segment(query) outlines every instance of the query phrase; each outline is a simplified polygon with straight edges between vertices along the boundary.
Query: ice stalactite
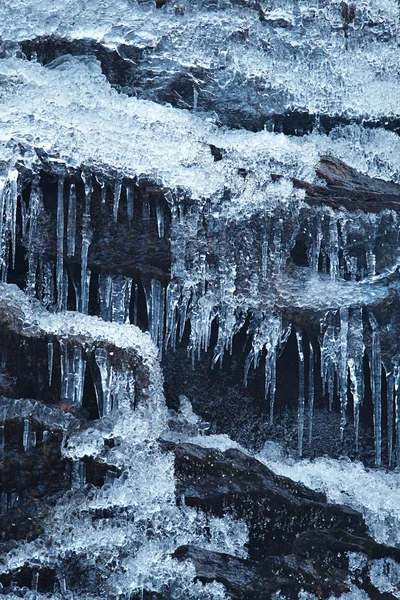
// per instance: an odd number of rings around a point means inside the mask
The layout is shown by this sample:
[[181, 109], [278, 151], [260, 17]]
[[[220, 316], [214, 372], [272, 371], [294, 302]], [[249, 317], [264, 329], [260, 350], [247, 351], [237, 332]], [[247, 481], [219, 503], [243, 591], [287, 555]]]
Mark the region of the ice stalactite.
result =
[[131, 298], [132, 278], [119, 275], [99, 274], [99, 286], [98, 290], [100, 311], [100, 316], [105, 320], [120, 323], [129, 323], [130, 302]]
[[376, 466], [380, 466], [382, 461], [382, 369], [381, 352], [379, 330], [379, 326], [374, 315], [370, 314], [369, 319], [372, 332], [370, 366], [370, 376], [372, 397], [373, 409], [374, 438], [375, 454], [375, 462]]
[[96, 386], [98, 409], [101, 417], [110, 413], [112, 408], [111, 388], [111, 384], [113, 373], [108, 350], [102, 346], [95, 349], [94, 355], [96, 364], [100, 374], [100, 386]]
[[75, 184], [71, 184], [70, 186], [68, 203], [67, 226], [67, 257], [72, 257], [75, 255], [76, 239], [76, 213], [77, 209], [76, 202], [76, 188]]
[[43, 208], [42, 192], [39, 184], [39, 180], [35, 179], [32, 183], [29, 199], [29, 205], [27, 211], [27, 225], [25, 237], [27, 249], [28, 271], [26, 278], [26, 284], [25, 288], [27, 295], [32, 297], [36, 295], [37, 291], [37, 275], [39, 259], [34, 243], [37, 230], [37, 224], [38, 218]]
[[52, 380], [53, 369], [54, 351], [54, 346], [52, 341], [48, 342], [48, 385], [51, 386]]
[[252, 335], [252, 347], [245, 361], [244, 383], [247, 386], [249, 372], [251, 365], [255, 370], [258, 366], [264, 347], [266, 351], [265, 366], [265, 397], [267, 401], [269, 397], [270, 417], [270, 422], [273, 423], [274, 417], [274, 410], [276, 387], [276, 363], [279, 352], [285, 344], [290, 332], [290, 328], [283, 329], [282, 324], [282, 320], [281, 316], [271, 315], [256, 314], [252, 316], [247, 334]]
[[340, 329], [339, 340], [340, 346], [339, 353], [340, 361], [337, 375], [340, 403], [340, 435], [342, 442], [343, 440], [344, 432], [347, 421], [346, 413], [347, 409], [348, 372], [348, 340], [349, 318], [349, 309], [345, 307], [340, 309], [339, 318], [340, 316]]
[[127, 186], [126, 191], [127, 213], [128, 223], [131, 224], [133, 220], [134, 216], [134, 200], [135, 196], [133, 187], [131, 186]]
[[370, 226], [369, 228], [370, 232], [368, 236], [368, 241], [366, 250], [366, 254], [367, 276], [374, 276], [376, 273], [376, 265], [375, 242], [377, 235], [377, 231], [379, 223], [379, 217], [375, 214], [371, 214], [373, 215], [369, 215]]
[[394, 407], [395, 411], [394, 417], [395, 419], [395, 453], [396, 465], [400, 467], [400, 366], [396, 363], [394, 366], [394, 383], [395, 405]]
[[358, 453], [359, 439], [359, 430], [360, 408], [363, 402], [364, 396], [364, 379], [363, 362], [365, 349], [363, 328], [363, 311], [361, 307], [355, 307], [350, 309], [348, 327], [348, 370], [350, 382], [350, 389], [353, 399], [353, 415], [355, 434], [355, 448]]
[[388, 457], [388, 462], [389, 466], [392, 466], [394, 461], [393, 450], [393, 445], [394, 411], [394, 403], [395, 381], [395, 376], [393, 367], [391, 371], [386, 373], [387, 389], [387, 435]]
[[155, 207], [156, 211], [156, 215], [158, 234], [160, 238], [163, 238], [165, 234], [165, 207], [164, 202], [157, 200], [156, 201], [156, 205]]
[[336, 381], [338, 394], [340, 402], [340, 433], [342, 441], [347, 422], [348, 384], [350, 380], [350, 390], [353, 397], [356, 449], [358, 449], [359, 419], [360, 405], [362, 404], [364, 391], [363, 376], [364, 337], [362, 307], [349, 308], [344, 307], [339, 310], [328, 312], [325, 317], [325, 329], [321, 343], [321, 373], [323, 385], [328, 393], [330, 410], [332, 410], [334, 391], [334, 382]]
[[309, 231], [311, 232], [311, 242], [308, 254], [308, 261], [311, 268], [313, 272], [318, 272], [319, 264], [319, 260], [321, 249], [322, 236], [321, 219], [317, 216], [312, 216], [311, 223]]
[[336, 215], [331, 214], [329, 224], [329, 255], [330, 275], [332, 280], [335, 281], [339, 274], [339, 248], [338, 225], [338, 221]]
[[81, 313], [88, 314], [89, 289], [91, 273], [88, 267], [88, 253], [92, 238], [91, 219], [90, 209], [91, 205], [92, 184], [91, 182], [91, 174], [82, 174], [85, 192], [84, 210], [82, 220], [81, 253], [81, 283], [79, 308]]
[[106, 347], [100, 346], [93, 350], [95, 363], [99, 376], [94, 376], [94, 383], [99, 416], [103, 417], [116, 410], [125, 410], [129, 411], [133, 409], [135, 405], [136, 385], [136, 378], [130, 366], [124, 362], [118, 365], [112, 363], [112, 357], [113, 353], [108, 351]]
[[84, 382], [86, 367], [86, 359], [82, 347], [74, 345], [65, 339], [60, 339], [60, 349], [61, 355], [60, 359], [61, 365], [61, 399], [76, 405], [81, 406], [82, 402], [84, 386]]
[[64, 294], [63, 290], [64, 278], [64, 177], [60, 176], [58, 179], [57, 202], [57, 248], [56, 271], [57, 309], [62, 311]]
[[169, 344], [173, 350], [175, 350], [177, 341], [179, 317], [179, 307], [181, 300], [181, 293], [182, 295], [181, 285], [175, 281], [171, 281], [168, 285], [166, 291], [166, 323], [165, 346], [167, 348]]
[[303, 340], [303, 334], [297, 330], [296, 335], [299, 360], [299, 375], [298, 398], [298, 454], [300, 458], [303, 453], [304, 422], [305, 414], [305, 362]]
[[117, 179], [115, 183], [114, 190], [113, 211], [113, 216], [115, 223], [117, 220], [121, 194], [122, 188], [122, 181], [121, 179]]
[[315, 375], [314, 371], [315, 361], [315, 355], [313, 343], [310, 340], [309, 345], [309, 360], [308, 383], [308, 443], [310, 446], [312, 442], [313, 422], [314, 410], [315, 388], [314, 379]]
[[0, 251], [2, 281], [6, 281], [9, 264], [9, 249], [11, 245], [11, 253], [12, 267], [15, 266], [17, 215], [18, 189], [18, 171], [12, 168], [8, 173], [6, 178], [1, 181], [0, 188], [0, 242], [1, 246]]

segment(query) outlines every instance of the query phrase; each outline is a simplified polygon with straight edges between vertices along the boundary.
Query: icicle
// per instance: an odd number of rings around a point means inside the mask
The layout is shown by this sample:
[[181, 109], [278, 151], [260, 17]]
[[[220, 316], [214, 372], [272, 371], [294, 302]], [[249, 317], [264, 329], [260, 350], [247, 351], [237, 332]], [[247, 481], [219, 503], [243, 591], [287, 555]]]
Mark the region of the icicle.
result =
[[163, 202], [157, 199], [156, 204], [156, 217], [157, 221], [158, 233], [159, 237], [162, 238], [164, 237], [165, 229], [165, 206]]
[[396, 444], [395, 448], [396, 462], [398, 468], [400, 465], [400, 367], [397, 363], [394, 368], [394, 380], [395, 402], [395, 440]]
[[350, 313], [348, 336], [348, 362], [350, 382], [350, 388], [353, 398], [353, 404], [356, 450], [358, 453], [359, 431], [359, 420], [360, 406], [363, 400], [364, 377], [363, 366], [363, 362], [365, 347], [363, 337], [363, 325], [362, 308], [353, 308]]
[[175, 351], [177, 336], [177, 328], [178, 326], [177, 311], [181, 295], [181, 286], [176, 282], [171, 281], [167, 287], [166, 298], [166, 325], [165, 348], [170, 344]]
[[296, 332], [296, 336], [298, 349], [299, 359], [299, 379], [298, 402], [298, 454], [301, 458], [303, 451], [304, 420], [305, 406], [305, 396], [304, 387], [305, 379], [304, 375], [305, 365], [304, 356], [303, 341], [303, 337], [301, 332]]
[[127, 211], [127, 213], [128, 223], [131, 224], [133, 220], [134, 216], [134, 191], [132, 186], [128, 186], [126, 189]]
[[374, 249], [377, 232], [378, 223], [377, 220], [377, 215], [369, 215], [370, 229], [370, 234], [368, 237], [368, 247], [366, 250], [366, 252], [367, 276], [374, 276], [376, 273], [376, 260], [375, 249]]
[[37, 592], [38, 590], [39, 576], [39, 572], [37, 571], [33, 573], [32, 576], [31, 588], [33, 592]]
[[129, 323], [130, 292], [132, 283], [132, 279], [124, 276], [112, 276], [111, 293], [111, 320], [120, 323]]
[[318, 272], [319, 266], [319, 258], [321, 250], [322, 237], [322, 233], [321, 222], [319, 215], [315, 216], [315, 232], [312, 238], [311, 250], [309, 259], [309, 263], [311, 268], [313, 272]]
[[85, 177], [82, 173], [85, 190], [85, 204], [82, 222], [82, 238], [81, 261], [81, 284], [80, 311], [86, 315], [88, 312], [89, 291], [90, 283], [90, 271], [87, 267], [88, 255], [89, 248], [92, 238], [92, 231], [90, 225], [91, 218], [90, 215], [90, 206], [92, 189], [91, 178], [90, 174]]
[[75, 346], [71, 347], [70, 343], [66, 340], [60, 340], [61, 364], [61, 398], [76, 405], [81, 406], [82, 402], [86, 364], [86, 361], [83, 356], [83, 349], [79, 346]]
[[308, 442], [311, 446], [312, 438], [313, 423], [314, 401], [315, 390], [314, 381], [314, 359], [315, 361], [314, 353], [314, 349], [313, 345], [310, 340], [309, 345], [309, 367], [308, 390], [308, 415], [309, 419], [308, 428]]
[[118, 212], [121, 193], [122, 187], [122, 181], [123, 180], [119, 179], [115, 181], [114, 193], [113, 214], [114, 220], [116, 223], [118, 216]]
[[28, 419], [24, 419], [23, 440], [23, 445], [24, 451], [28, 450], [30, 446], [30, 420]]
[[374, 427], [375, 459], [375, 465], [381, 466], [382, 424], [381, 386], [381, 372], [382, 368], [379, 332], [379, 326], [374, 316], [370, 313], [369, 318], [372, 331], [372, 335], [371, 374], [370, 372], [372, 397], [374, 413], [373, 417]]
[[4, 452], [5, 444], [5, 426], [3, 425], [1, 426], [0, 427], [0, 452], [2, 453]]
[[103, 320], [110, 321], [111, 319], [111, 303], [112, 281], [112, 276], [109, 274], [100, 274], [98, 280], [98, 288], [100, 316]]
[[48, 384], [50, 388], [52, 382], [53, 362], [54, 350], [53, 346], [53, 342], [48, 342]]
[[151, 298], [150, 321], [149, 325], [151, 336], [154, 342], [161, 348], [163, 343], [164, 333], [165, 303], [165, 289], [158, 280], [152, 279], [151, 282]]
[[63, 197], [64, 183], [64, 177], [60, 176], [58, 180], [57, 210], [57, 251], [56, 274], [57, 304], [58, 310], [62, 310], [63, 290], [63, 282], [64, 246], [64, 201]]
[[77, 406], [81, 406], [82, 402], [84, 386], [84, 382], [86, 366], [86, 361], [83, 356], [83, 350], [81, 346], [73, 348], [73, 361], [74, 383], [73, 395], [72, 400]]
[[107, 349], [103, 347], [100, 347], [95, 350], [95, 361], [100, 373], [101, 387], [101, 402], [98, 398], [98, 406], [100, 417], [105, 416], [111, 412], [111, 388], [112, 372], [109, 355]]
[[18, 171], [14, 170], [10, 179], [10, 205], [9, 205], [11, 241], [12, 257], [12, 268], [15, 269], [16, 243], [16, 236], [17, 214], [18, 184], [17, 186], [18, 178]]
[[68, 207], [67, 230], [67, 256], [71, 257], [75, 255], [76, 238], [76, 191], [75, 184], [71, 184], [70, 189]]
[[387, 420], [388, 442], [388, 464], [390, 467], [393, 463], [393, 434], [394, 404], [394, 396], [395, 380], [394, 376], [393, 371], [387, 374]]
[[138, 285], [136, 282], [134, 285], [134, 298], [133, 317], [133, 324], [136, 325], [138, 324], [138, 296], [139, 290]]
[[340, 404], [340, 412], [341, 416], [340, 425], [340, 436], [342, 442], [343, 440], [346, 421], [347, 397], [348, 381], [348, 332], [349, 312], [348, 308], [345, 307], [340, 309], [340, 363], [338, 377], [338, 381]]
[[19, 190], [18, 195], [20, 201], [21, 223], [21, 239], [25, 239], [27, 229], [28, 217], [27, 208], [24, 199], [23, 200], [22, 190]]
[[330, 242], [329, 249], [330, 271], [331, 280], [335, 281], [337, 278], [339, 270], [339, 250], [338, 227], [338, 223], [336, 217], [331, 214], [329, 226]]

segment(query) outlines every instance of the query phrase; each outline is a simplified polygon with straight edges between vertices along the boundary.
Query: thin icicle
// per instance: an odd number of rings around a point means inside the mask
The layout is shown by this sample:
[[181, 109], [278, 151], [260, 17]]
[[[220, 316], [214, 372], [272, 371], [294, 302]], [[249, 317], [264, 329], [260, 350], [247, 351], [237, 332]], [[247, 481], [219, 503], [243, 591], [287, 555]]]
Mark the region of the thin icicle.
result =
[[314, 380], [314, 363], [315, 359], [314, 352], [314, 348], [312, 343], [310, 340], [309, 345], [309, 367], [308, 390], [308, 415], [309, 419], [308, 428], [308, 442], [311, 446], [312, 438], [313, 424], [314, 402], [315, 389]]
[[132, 186], [127, 186], [126, 190], [127, 212], [128, 223], [131, 224], [133, 220], [134, 216], [134, 191]]
[[111, 304], [112, 282], [112, 276], [109, 274], [100, 274], [98, 280], [98, 289], [100, 316], [103, 320], [110, 321], [111, 319]]
[[394, 368], [394, 381], [395, 403], [395, 448], [396, 464], [398, 468], [400, 465], [400, 367], [397, 363]]
[[100, 417], [104, 416], [110, 413], [112, 408], [111, 399], [111, 391], [112, 371], [109, 354], [106, 348], [100, 347], [95, 350], [95, 361], [100, 373], [101, 392], [98, 396], [98, 408]]
[[340, 404], [340, 436], [342, 442], [343, 440], [345, 427], [347, 421], [346, 417], [347, 403], [348, 379], [348, 339], [349, 317], [349, 309], [344, 307], [340, 309], [340, 364], [338, 376], [338, 381]]
[[375, 462], [376, 466], [381, 466], [382, 442], [382, 421], [381, 374], [382, 368], [379, 332], [379, 326], [374, 316], [370, 313], [369, 319], [372, 330], [371, 366], [370, 371], [372, 398], [374, 413], [373, 412], [374, 432], [375, 456]]
[[319, 264], [319, 260], [321, 249], [322, 237], [321, 219], [319, 215], [314, 218], [315, 224], [315, 229], [311, 231], [313, 235], [309, 259], [310, 267], [314, 272], [318, 272]]
[[30, 421], [28, 418], [24, 419], [23, 440], [23, 444], [24, 452], [28, 450], [30, 446]]
[[395, 380], [393, 370], [387, 374], [387, 415], [388, 447], [388, 464], [390, 467], [393, 463], [393, 436], [394, 414], [394, 396]]
[[304, 420], [305, 412], [305, 379], [304, 374], [305, 366], [303, 342], [303, 337], [301, 332], [296, 332], [296, 336], [298, 349], [299, 359], [299, 377], [298, 400], [298, 454], [300, 458], [303, 453]]
[[67, 231], [67, 256], [71, 257], [75, 255], [76, 239], [76, 189], [75, 184], [71, 184], [70, 188], [68, 206]]
[[88, 315], [89, 288], [90, 286], [90, 271], [87, 266], [89, 247], [92, 239], [92, 235], [90, 209], [92, 189], [91, 176], [90, 174], [86, 176], [82, 174], [85, 190], [85, 203], [82, 221], [82, 238], [81, 261], [81, 277], [80, 312]]
[[63, 306], [62, 304], [63, 298], [63, 286], [64, 280], [63, 276], [64, 254], [64, 200], [63, 196], [64, 188], [64, 177], [60, 176], [58, 180], [57, 209], [57, 250], [56, 273], [57, 306], [58, 310], [62, 310]]
[[122, 186], [122, 181], [123, 180], [119, 179], [115, 182], [114, 192], [113, 213], [114, 220], [116, 223], [118, 216], [118, 212], [121, 194]]
[[163, 238], [165, 233], [165, 206], [163, 201], [157, 200], [156, 203], [156, 215], [158, 231], [159, 238]]
[[10, 178], [10, 223], [11, 240], [12, 260], [12, 268], [15, 269], [16, 243], [17, 214], [18, 187], [18, 171], [14, 170]]
[[349, 321], [348, 340], [348, 361], [350, 384], [350, 389], [353, 399], [354, 426], [355, 430], [355, 440], [356, 452], [358, 452], [359, 434], [359, 426], [360, 406], [363, 400], [364, 388], [364, 381], [363, 362], [365, 349], [363, 335], [363, 324], [362, 307], [351, 309]]
[[339, 271], [339, 250], [338, 227], [338, 222], [336, 216], [332, 215], [331, 214], [329, 227], [330, 241], [329, 249], [330, 271], [331, 280], [336, 281]]
[[138, 296], [139, 290], [138, 285], [136, 282], [134, 285], [134, 297], [133, 316], [133, 324], [136, 325], [138, 324]]
[[53, 364], [54, 352], [53, 342], [48, 342], [48, 383], [49, 387], [51, 386], [52, 382]]
[[166, 326], [165, 347], [167, 347], [169, 343], [174, 350], [176, 346], [178, 321], [178, 307], [181, 295], [181, 285], [176, 282], [171, 281], [167, 287], [166, 296]]

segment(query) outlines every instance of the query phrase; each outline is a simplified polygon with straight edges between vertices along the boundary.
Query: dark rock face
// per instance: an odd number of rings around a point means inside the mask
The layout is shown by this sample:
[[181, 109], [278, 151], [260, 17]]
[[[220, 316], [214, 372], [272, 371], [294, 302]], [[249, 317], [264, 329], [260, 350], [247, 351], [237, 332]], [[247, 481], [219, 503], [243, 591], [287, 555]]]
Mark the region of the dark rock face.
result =
[[354, 573], [350, 568], [350, 555], [355, 553], [366, 558], [357, 572], [357, 584], [375, 599], [395, 598], [379, 591], [371, 582], [369, 573], [374, 561], [381, 559], [400, 561], [400, 551], [375, 542], [368, 534], [361, 515], [346, 507], [327, 504], [324, 494], [314, 492], [283, 477], [278, 477], [258, 461], [234, 449], [222, 452], [190, 444], [176, 444], [163, 441], [163, 448], [174, 451], [177, 482], [177, 500], [184, 498], [185, 503], [215, 514], [232, 513], [246, 521], [249, 527], [249, 561], [191, 546], [182, 546], [173, 555], [180, 560], [190, 559], [195, 565], [197, 578], [204, 582], [216, 580], [224, 584], [231, 598], [241, 600], [268, 600], [279, 591], [289, 598], [296, 598], [301, 589], [316, 594], [318, 598], [326, 598], [349, 591]]
[[357, 535], [366, 535], [366, 529], [361, 515], [349, 508], [328, 504], [324, 494], [314, 492], [285, 478], [277, 476], [260, 462], [234, 449], [221, 452], [189, 444], [177, 444], [165, 442], [163, 447], [175, 453], [175, 471], [178, 482], [176, 491], [177, 499], [184, 498], [187, 505], [196, 507], [221, 517], [226, 511], [230, 511], [236, 516], [245, 520], [249, 528], [249, 555], [252, 560], [262, 560], [269, 556], [290, 553], [294, 542], [299, 534], [309, 530], [311, 522], [313, 527], [345, 529], [350, 533]]

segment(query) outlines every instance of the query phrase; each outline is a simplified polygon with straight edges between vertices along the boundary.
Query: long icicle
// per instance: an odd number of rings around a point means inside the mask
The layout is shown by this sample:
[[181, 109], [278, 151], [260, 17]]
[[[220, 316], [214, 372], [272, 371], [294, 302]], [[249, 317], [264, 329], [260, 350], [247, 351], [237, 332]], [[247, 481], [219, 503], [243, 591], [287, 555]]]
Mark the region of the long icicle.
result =
[[88, 312], [88, 308], [90, 276], [90, 272], [87, 267], [88, 253], [92, 237], [92, 232], [90, 224], [91, 220], [90, 213], [90, 207], [92, 188], [90, 173], [86, 177], [82, 174], [85, 190], [85, 203], [82, 221], [82, 237], [81, 260], [81, 294], [80, 311], [86, 315]]
[[309, 345], [309, 368], [308, 391], [308, 414], [309, 418], [308, 435], [308, 442], [311, 446], [312, 438], [313, 424], [314, 402], [315, 391], [314, 378], [314, 363], [315, 359], [314, 354], [314, 348], [312, 343], [310, 340]]
[[64, 177], [60, 176], [58, 180], [57, 210], [57, 251], [56, 274], [57, 304], [58, 310], [62, 310], [63, 306], [63, 287], [64, 279], [63, 275], [64, 255], [64, 200], [63, 196], [64, 188]]
[[303, 451], [304, 420], [305, 405], [304, 392], [304, 358], [303, 337], [301, 332], [296, 332], [296, 336], [298, 349], [299, 359], [299, 376], [298, 399], [298, 454], [301, 458]]
[[393, 433], [394, 401], [394, 391], [395, 383], [393, 370], [387, 374], [387, 412], [388, 450], [388, 464], [390, 467], [393, 463]]
[[75, 255], [76, 229], [76, 189], [75, 184], [71, 184], [70, 189], [68, 205], [67, 232], [67, 256], [71, 257]]
[[371, 384], [373, 408], [374, 437], [375, 451], [375, 462], [376, 466], [381, 466], [382, 442], [382, 416], [381, 393], [381, 372], [382, 368], [381, 357], [381, 352], [379, 334], [379, 326], [374, 316], [370, 314], [369, 318], [372, 331], [372, 345], [371, 368]]

